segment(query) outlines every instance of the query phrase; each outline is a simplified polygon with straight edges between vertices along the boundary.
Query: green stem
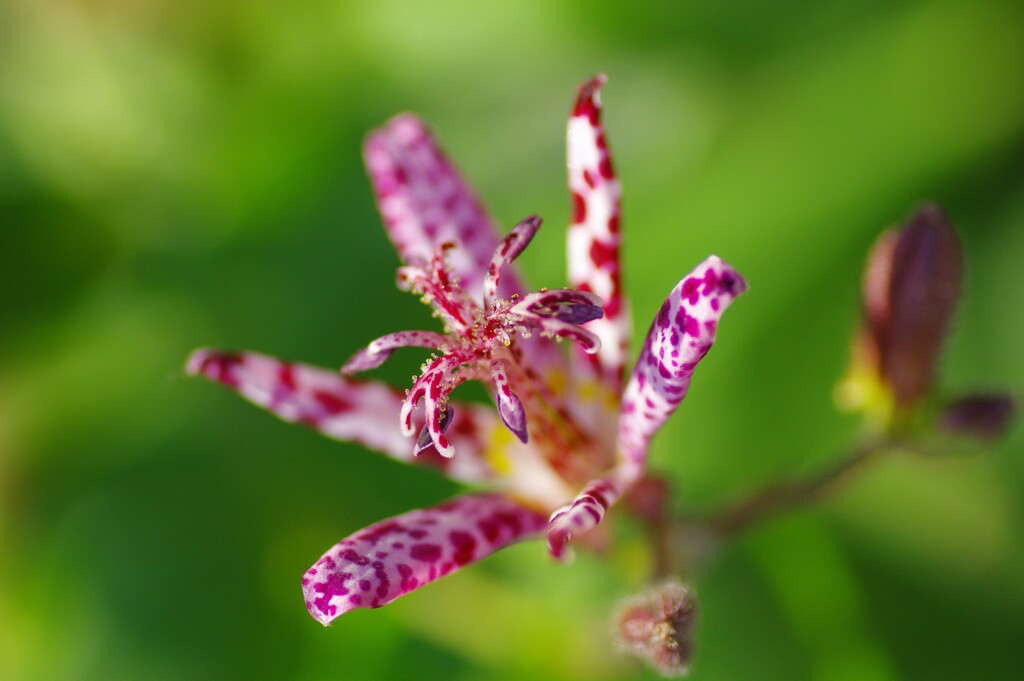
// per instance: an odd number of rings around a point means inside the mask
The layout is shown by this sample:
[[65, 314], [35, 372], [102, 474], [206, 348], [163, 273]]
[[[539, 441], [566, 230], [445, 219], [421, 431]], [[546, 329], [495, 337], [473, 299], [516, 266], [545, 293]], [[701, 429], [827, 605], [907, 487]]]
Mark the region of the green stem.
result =
[[750, 527], [797, 507], [817, 500], [876, 459], [879, 454], [895, 444], [887, 440], [869, 440], [852, 449], [835, 464], [805, 479], [776, 483], [754, 493], [750, 496], [709, 515], [693, 518], [687, 524], [700, 525], [713, 536], [721, 538], [738, 534]]

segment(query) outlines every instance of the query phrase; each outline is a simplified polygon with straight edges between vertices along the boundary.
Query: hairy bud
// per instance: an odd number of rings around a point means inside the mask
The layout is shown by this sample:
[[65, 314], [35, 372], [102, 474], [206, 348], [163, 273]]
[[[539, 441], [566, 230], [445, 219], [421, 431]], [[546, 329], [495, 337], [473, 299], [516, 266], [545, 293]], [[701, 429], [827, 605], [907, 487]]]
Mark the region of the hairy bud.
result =
[[678, 581], [672, 580], [660, 585], [646, 595], [631, 599], [624, 604], [618, 613], [617, 622], [618, 641], [621, 648], [642, 658], [664, 676], [682, 676], [688, 673], [693, 649], [691, 634], [697, 612], [696, 601], [692, 592]]

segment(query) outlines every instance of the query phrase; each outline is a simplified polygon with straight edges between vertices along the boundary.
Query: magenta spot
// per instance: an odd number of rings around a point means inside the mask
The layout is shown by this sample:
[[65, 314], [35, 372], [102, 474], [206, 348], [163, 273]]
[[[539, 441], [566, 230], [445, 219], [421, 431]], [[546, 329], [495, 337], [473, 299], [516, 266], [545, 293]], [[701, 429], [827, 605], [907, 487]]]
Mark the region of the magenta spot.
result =
[[291, 364], [283, 363], [279, 366], [278, 373], [278, 380], [285, 389], [289, 391], [294, 391], [297, 386], [294, 372], [294, 368]]
[[401, 542], [393, 542], [391, 545], [393, 549], [398, 550], [402, 550], [405, 546], [405, 544]]
[[500, 527], [492, 521], [488, 519], [484, 519], [477, 522], [477, 527], [479, 528], [486, 540], [492, 543], [496, 541], [500, 533]]
[[350, 596], [348, 600], [352, 605], [356, 606], [360, 606], [362, 602], [362, 597], [357, 594]]
[[714, 297], [710, 299], [710, 305], [712, 310], [716, 312], [719, 311], [720, 306], [719, 297]]
[[692, 306], [697, 303], [700, 297], [699, 288], [701, 281], [693, 277], [689, 277], [684, 281], [680, 290], [682, 296], [687, 299]]
[[592, 243], [589, 253], [590, 259], [598, 269], [616, 265], [618, 258], [618, 251], [615, 245], [606, 243], [596, 239]]
[[368, 557], [360, 554], [353, 549], [349, 548], [340, 553], [340, 557], [347, 562], [362, 566], [369, 564], [370, 560]]
[[513, 536], [518, 536], [522, 529], [521, 519], [511, 512], [500, 511], [493, 514], [492, 518], [509, 528], [512, 532]]
[[610, 158], [610, 157], [606, 155], [599, 161], [599, 171], [602, 177], [607, 179], [611, 179], [614, 177], [614, 173]]
[[359, 581], [359, 586], [360, 590], [365, 591], [369, 591], [371, 587], [371, 583], [367, 580], [364, 579]]
[[352, 410], [354, 405], [339, 395], [324, 391], [313, 391], [312, 396], [315, 401], [329, 414], [336, 415]]
[[449, 533], [449, 540], [455, 548], [455, 552], [453, 558], [456, 563], [461, 566], [466, 564], [472, 561], [475, 555], [475, 551], [477, 544], [476, 540], [468, 533], [456, 530]]
[[408, 535], [414, 539], [421, 539], [427, 536], [428, 532], [422, 529], [413, 529], [408, 531]]
[[581, 194], [573, 192], [573, 206], [574, 210], [573, 215], [574, 215], [573, 219], [574, 223], [583, 223], [586, 218], [587, 210], [585, 200]]
[[583, 178], [585, 183], [592, 189], [596, 186], [596, 179], [591, 171], [585, 169], [583, 172]]
[[416, 560], [427, 562], [434, 562], [440, 559], [442, 551], [440, 546], [435, 544], [415, 544], [410, 549], [410, 557]]

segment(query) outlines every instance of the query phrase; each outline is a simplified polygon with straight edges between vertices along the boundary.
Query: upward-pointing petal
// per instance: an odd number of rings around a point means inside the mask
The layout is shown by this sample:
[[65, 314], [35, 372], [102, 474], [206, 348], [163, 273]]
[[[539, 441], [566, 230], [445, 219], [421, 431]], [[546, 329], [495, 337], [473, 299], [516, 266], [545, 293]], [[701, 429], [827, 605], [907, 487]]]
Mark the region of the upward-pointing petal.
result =
[[595, 357], [576, 357], [584, 373], [596, 373], [615, 396], [621, 391], [624, 366], [628, 349], [630, 320], [621, 285], [619, 251], [622, 238], [620, 229], [621, 187], [614, 171], [601, 117], [600, 89], [607, 80], [602, 74], [581, 85], [568, 126], [567, 144], [568, 180], [573, 202], [573, 216], [568, 232], [569, 286], [594, 293], [603, 300], [604, 318], [589, 323], [588, 328], [601, 338], [601, 348]]
[[546, 525], [545, 517], [498, 494], [480, 494], [460, 497], [436, 507], [409, 512], [372, 525], [339, 542], [307, 571], [302, 581], [306, 604], [311, 615], [325, 626], [344, 613], [357, 608], [376, 608], [520, 540], [540, 533]]
[[[442, 243], [453, 242], [461, 246], [451, 252], [450, 263], [453, 274], [474, 300], [481, 300], [483, 277], [498, 241], [496, 228], [475, 194], [444, 155], [424, 123], [412, 114], [403, 114], [393, 118], [368, 136], [364, 146], [364, 158], [376, 194], [378, 206], [388, 234], [404, 263], [417, 265], [429, 261]], [[502, 296], [519, 292], [519, 285], [510, 271], [503, 276]]]
[[618, 439], [618, 454], [623, 475], [626, 480], [634, 480], [644, 472], [650, 440], [685, 397], [696, 366], [713, 344], [719, 319], [734, 298], [746, 290], [746, 282], [732, 267], [715, 256], [710, 256], [676, 286], [665, 301], [652, 324], [643, 349], [624, 393], [620, 413]]

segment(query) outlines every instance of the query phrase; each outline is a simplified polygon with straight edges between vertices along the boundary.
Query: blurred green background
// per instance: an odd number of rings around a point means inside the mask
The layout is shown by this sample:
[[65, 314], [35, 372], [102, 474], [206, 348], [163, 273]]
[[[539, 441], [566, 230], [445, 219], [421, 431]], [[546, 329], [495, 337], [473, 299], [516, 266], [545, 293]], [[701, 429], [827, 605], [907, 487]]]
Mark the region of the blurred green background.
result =
[[[657, 440], [653, 464], [673, 479], [681, 506], [710, 509], [771, 480], [825, 463], [857, 432], [857, 419], [836, 413], [830, 392], [846, 365], [864, 255], [875, 235], [928, 198], [943, 202], [962, 235], [968, 259], [966, 292], [941, 371], [944, 391], [1024, 385], [1024, 10], [1018, 1], [660, 2], [325, 2], [114, 0], [2, 0], [0, 15], [0, 679], [585, 679], [654, 678], [651, 673], [611, 652], [609, 614], [620, 599], [643, 587], [643, 549], [627, 526], [614, 553], [555, 567], [539, 543], [521, 545], [377, 611], [356, 611], [325, 630], [305, 614], [299, 588], [300, 573], [334, 542], [370, 522], [454, 495], [455, 484], [281, 423], [216, 386], [183, 377], [183, 359], [198, 345], [246, 348], [334, 367], [377, 334], [430, 324], [428, 310], [392, 286], [396, 259], [380, 227], [359, 155], [363, 133], [402, 109], [425, 116], [505, 228], [532, 211], [548, 221], [521, 264], [537, 287], [564, 284], [564, 124], [578, 82], [606, 71], [606, 122], [625, 190], [626, 276], [639, 334], [678, 278], [713, 251], [747, 275], [752, 291], [735, 305], [683, 408]], [[898, 458], [879, 465], [825, 505], [793, 514], [743, 535], [694, 577], [703, 607], [694, 680], [1018, 679], [1024, 662], [1024, 457], [1020, 427], [988, 455], [944, 459]], [[402, 385], [421, 360], [404, 352], [379, 374]]]

